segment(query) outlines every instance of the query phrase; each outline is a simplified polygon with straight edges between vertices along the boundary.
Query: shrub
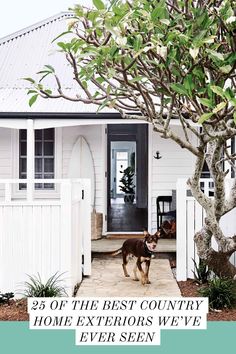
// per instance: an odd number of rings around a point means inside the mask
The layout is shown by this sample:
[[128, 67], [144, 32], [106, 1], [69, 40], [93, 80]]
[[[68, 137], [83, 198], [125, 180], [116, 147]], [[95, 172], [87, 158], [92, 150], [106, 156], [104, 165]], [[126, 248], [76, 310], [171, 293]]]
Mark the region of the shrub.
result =
[[63, 280], [64, 279], [61, 279], [62, 274], [58, 274], [58, 272], [57, 272], [47, 280], [47, 281], [44, 285], [39, 274], [35, 276], [28, 275], [30, 281], [26, 281], [23, 285], [25, 286], [24, 292], [23, 290], [23, 295], [27, 297], [56, 297], [67, 296], [65, 289], [62, 284]]
[[205, 262], [201, 259], [199, 259], [199, 264], [197, 265], [196, 261], [193, 259], [192, 258], [194, 265], [194, 270], [193, 272], [195, 280], [200, 284], [204, 284], [208, 282], [209, 275], [209, 271], [207, 266]]
[[10, 299], [14, 298], [14, 293], [12, 292], [8, 293], [0, 293], [0, 305], [3, 304], [9, 304]]
[[209, 286], [203, 287], [199, 290], [200, 295], [209, 298], [209, 304], [210, 308], [216, 309], [231, 308], [235, 306], [236, 304], [236, 282], [232, 279], [224, 278], [220, 278], [214, 277], [213, 279], [209, 280], [208, 285]]

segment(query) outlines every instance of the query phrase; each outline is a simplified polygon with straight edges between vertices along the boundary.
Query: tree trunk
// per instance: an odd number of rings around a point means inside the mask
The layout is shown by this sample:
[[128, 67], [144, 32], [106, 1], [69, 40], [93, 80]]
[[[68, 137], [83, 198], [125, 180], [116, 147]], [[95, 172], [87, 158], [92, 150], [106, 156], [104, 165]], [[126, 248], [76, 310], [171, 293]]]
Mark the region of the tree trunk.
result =
[[[209, 238], [209, 234], [207, 235], [204, 228], [200, 232], [195, 233], [194, 239], [197, 249], [199, 257], [206, 263], [210, 270], [214, 272], [218, 277], [236, 278], [236, 267], [229, 261], [230, 257], [234, 251], [233, 249], [229, 250], [225, 249], [225, 251], [215, 251], [210, 245]], [[227, 238], [233, 241], [233, 238]]]

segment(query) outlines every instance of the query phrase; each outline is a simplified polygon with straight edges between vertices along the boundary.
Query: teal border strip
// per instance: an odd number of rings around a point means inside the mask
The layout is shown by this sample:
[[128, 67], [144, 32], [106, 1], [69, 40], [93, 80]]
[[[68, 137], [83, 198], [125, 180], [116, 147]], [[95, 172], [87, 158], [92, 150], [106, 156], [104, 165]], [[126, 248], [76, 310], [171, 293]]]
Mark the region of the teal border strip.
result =
[[78, 353], [83, 354], [89, 354], [93, 353], [100, 354], [116, 354], [120, 353], [125, 354], [143, 354], [145, 350], [150, 354], [195, 354], [208, 353], [220, 354], [230, 352], [235, 349], [236, 322], [208, 322], [208, 330], [163, 330], [161, 333], [161, 346], [151, 346], [147, 347], [143, 346], [94, 346], [80, 347], [75, 345], [75, 334], [74, 330], [29, 330], [29, 322], [0, 322], [0, 344], [1, 352], [9, 354], [23, 353], [28, 354], [74, 354]]

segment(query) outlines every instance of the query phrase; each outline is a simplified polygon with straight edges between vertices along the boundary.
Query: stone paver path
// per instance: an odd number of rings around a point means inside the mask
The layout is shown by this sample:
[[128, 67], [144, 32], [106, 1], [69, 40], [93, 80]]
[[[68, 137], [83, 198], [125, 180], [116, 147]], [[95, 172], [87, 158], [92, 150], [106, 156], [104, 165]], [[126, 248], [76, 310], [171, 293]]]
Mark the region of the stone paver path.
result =
[[77, 294], [77, 297], [94, 296], [99, 297], [114, 296], [137, 296], [141, 297], [150, 296], [181, 296], [177, 283], [173, 276], [168, 259], [152, 259], [151, 263], [149, 276], [151, 283], [143, 286], [140, 281], [133, 281], [133, 274], [134, 260], [129, 260], [128, 269], [130, 276], [129, 278], [124, 277], [122, 267], [122, 260], [118, 257], [108, 257], [103, 259], [99, 258], [95, 258], [92, 263], [92, 276], [85, 278], [82, 282]]

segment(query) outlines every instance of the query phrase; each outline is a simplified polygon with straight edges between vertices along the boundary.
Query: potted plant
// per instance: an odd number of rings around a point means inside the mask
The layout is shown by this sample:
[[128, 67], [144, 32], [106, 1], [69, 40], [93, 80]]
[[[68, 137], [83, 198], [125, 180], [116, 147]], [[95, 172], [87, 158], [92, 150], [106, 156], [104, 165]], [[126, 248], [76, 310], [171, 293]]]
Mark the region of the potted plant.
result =
[[130, 166], [123, 171], [123, 175], [121, 179], [120, 180], [121, 185], [119, 185], [121, 191], [125, 193], [124, 197], [124, 201], [127, 203], [131, 203], [130, 204], [134, 202], [135, 194], [135, 186], [133, 181], [134, 173], [134, 168]]

